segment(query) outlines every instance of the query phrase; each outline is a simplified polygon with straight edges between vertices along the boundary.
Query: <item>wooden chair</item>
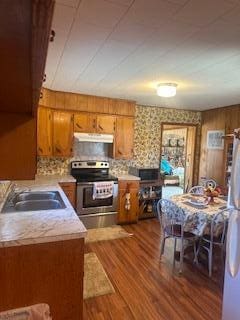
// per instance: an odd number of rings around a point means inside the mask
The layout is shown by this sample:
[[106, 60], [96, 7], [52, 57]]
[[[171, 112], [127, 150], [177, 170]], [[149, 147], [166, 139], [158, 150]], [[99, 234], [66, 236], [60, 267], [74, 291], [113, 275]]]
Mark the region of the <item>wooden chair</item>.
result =
[[194, 262], [197, 262], [197, 251], [196, 242], [199, 237], [194, 234], [190, 232], [185, 230], [185, 228], [187, 221], [184, 211], [180, 208], [172, 201], [166, 199], [162, 199], [158, 201], [157, 208], [158, 216], [161, 226], [161, 237], [162, 237], [161, 241], [160, 258], [164, 254], [165, 244], [166, 239], [170, 238], [174, 239], [174, 249], [173, 266], [174, 269], [175, 265], [175, 254], [177, 246], [178, 239], [180, 243], [180, 265], [179, 272], [182, 272], [183, 263], [184, 251], [186, 247], [184, 247], [185, 242], [189, 244], [193, 245], [194, 251]]
[[204, 195], [204, 187], [199, 185], [200, 186], [194, 186], [191, 188], [189, 188], [191, 189], [187, 192], [194, 195]]
[[213, 251], [216, 246], [220, 248], [221, 252], [222, 262], [224, 266], [224, 257], [225, 243], [227, 228], [227, 214], [228, 210], [226, 209], [218, 213], [212, 218], [211, 222], [206, 228], [201, 238], [200, 243], [199, 250], [203, 249], [207, 251], [208, 255], [208, 265], [209, 277], [213, 276], [212, 275], [213, 257]]

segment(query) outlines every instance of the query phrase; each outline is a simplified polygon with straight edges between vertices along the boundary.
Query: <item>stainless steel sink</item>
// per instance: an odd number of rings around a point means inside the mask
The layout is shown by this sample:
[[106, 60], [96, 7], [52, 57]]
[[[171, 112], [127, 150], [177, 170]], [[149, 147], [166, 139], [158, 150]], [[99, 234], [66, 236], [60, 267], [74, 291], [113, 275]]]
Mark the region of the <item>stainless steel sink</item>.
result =
[[66, 208], [64, 203], [59, 192], [57, 191], [48, 191], [44, 192], [32, 191], [34, 192], [29, 192], [13, 193], [9, 195], [5, 203], [1, 212], [2, 213], [18, 212], [25, 211], [51, 210], [62, 209]]
[[32, 192], [24, 192], [16, 195], [13, 199], [14, 202], [16, 203], [21, 201], [34, 200], [41, 200], [56, 199], [58, 198], [58, 194], [55, 192], [39, 192], [36, 191]]
[[17, 202], [15, 205], [15, 210], [18, 211], [29, 211], [44, 210], [61, 209], [63, 208], [61, 204], [58, 200], [48, 199], [46, 200], [29, 200]]

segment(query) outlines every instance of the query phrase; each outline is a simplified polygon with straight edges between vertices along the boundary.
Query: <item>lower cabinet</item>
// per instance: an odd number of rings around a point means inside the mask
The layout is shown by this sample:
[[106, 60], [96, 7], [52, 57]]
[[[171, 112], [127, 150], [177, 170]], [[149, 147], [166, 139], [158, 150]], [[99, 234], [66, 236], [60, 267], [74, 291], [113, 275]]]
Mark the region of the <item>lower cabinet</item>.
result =
[[1, 289], [0, 312], [8, 310], [32, 305], [38, 303], [47, 303], [50, 308], [52, 318], [58, 320], [83, 320], [83, 286], [84, 264], [84, 238], [63, 241], [0, 248], [0, 277]]
[[119, 184], [119, 200], [118, 213], [117, 220], [118, 224], [136, 223], [138, 219], [139, 211], [139, 182], [137, 181], [121, 181], [120, 179]]
[[63, 190], [67, 197], [74, 209], [76, 206], [76, 183], [74, 182], [61, 182], [63, 183], [59, 183], [59, 184]]

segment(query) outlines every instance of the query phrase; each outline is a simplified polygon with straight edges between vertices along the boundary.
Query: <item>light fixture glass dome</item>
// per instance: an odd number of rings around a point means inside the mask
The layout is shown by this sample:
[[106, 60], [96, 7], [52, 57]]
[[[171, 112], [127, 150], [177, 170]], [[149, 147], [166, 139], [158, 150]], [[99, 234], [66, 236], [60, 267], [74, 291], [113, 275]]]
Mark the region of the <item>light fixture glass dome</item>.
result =
[[161, 83], [157, 85], [157, 95], [163, 97], [172, 97], [176, 95], [177, 84], [173, 83]]

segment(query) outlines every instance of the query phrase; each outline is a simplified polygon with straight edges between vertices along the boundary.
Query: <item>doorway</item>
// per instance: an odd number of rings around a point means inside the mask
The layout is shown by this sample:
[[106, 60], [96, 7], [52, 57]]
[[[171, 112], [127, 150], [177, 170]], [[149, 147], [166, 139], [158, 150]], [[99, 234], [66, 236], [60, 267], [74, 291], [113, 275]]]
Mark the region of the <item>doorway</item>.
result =
[[164, 174], [164, 180], [163, 197], [169, 198], [173, 195], [183, 193], [189, 190], [189, 189], [193, 184], [194, 160], [195, 151], [196, 133], [197, 126], [190, 124], [179, 124], [169, 123], [167, 124], [162, 124], [161, 145], [161, 173]]

